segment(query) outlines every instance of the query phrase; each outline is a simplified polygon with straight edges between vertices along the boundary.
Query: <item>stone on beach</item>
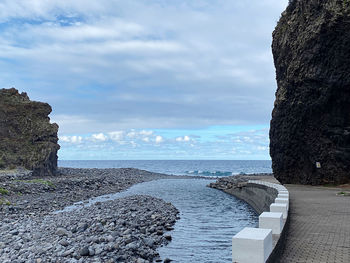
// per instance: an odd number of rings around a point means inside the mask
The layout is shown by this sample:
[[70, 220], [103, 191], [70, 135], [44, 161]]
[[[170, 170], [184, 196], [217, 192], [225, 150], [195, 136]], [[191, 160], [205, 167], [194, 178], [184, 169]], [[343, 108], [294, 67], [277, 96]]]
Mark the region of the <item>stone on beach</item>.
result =
[[[27, 183], [23, 181], [34, 179], [28, 175], [0, 177], [0, 182], [12, 191], [8, 197], [11, 202], [16, 203], [18, 209], [13, 209], [14, 206], [0, 206], [0, 231], [2, 235], [0, 246], [0, 262], [15, 262], [14, 260], [30, 262], [39, 258], [44, 262], [54, 261], [75, 262], [95, 262], [99, 260], [103, 262], [136, 262], [136, 261], [148, 263], [160, 257], [156, 250], [159, 246], [167, 244], [169, 237], [165, 237], [167, 231], [172, 228], [178, 217], [178, 211], [172, 204], [149, 196], [132, 196], [111, 201], [100, 202], [88, 207], [78, 207], [73, 211], [55, 214], [50, 213], [76, 201], [85, 200], [93, 196], [117, 192], [139, 182], [162, 178], [173, 178], [170, 176], [152, 173], [135, 169], [75, 169], [65, 168], [60, 170], [57, 176], [43, 178], [53, 183], [55, 187], [50, 189], [41, 187], [40, 181], [36, 183]], [[87, 188], [82, 188], [86, 182], [93, 187]], [[26, 192], [18, 196], [17, 191]]]

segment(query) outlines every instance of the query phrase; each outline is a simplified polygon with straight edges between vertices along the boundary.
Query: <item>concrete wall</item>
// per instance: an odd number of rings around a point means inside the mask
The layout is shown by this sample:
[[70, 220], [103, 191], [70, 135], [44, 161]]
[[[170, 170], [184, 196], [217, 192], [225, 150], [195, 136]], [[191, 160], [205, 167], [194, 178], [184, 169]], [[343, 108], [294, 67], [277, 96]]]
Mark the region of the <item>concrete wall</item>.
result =
[[259, 215], [265, 211], [269, 211], [271, 205], [274, 201], [278, 194], [278, 190], [267, 186], [251, 183], [250, 183], [238, 188], [232, 188], [223, 191], [234, 196], [248, 203]]
[[[261, 213], [270, 211], [270, 206], [271, 204], [275, 205], [275, 200], [279, 194], [283, 194], [287, 193], [288, 197], [287, 198], [289, 204], [289, 195], [288, 191], [284, 186], [277, 184], [270, 183], [262, 181], [255, 181], [251, 180], [246, 184], [241, 184], [243, 186], [232, 189], [227, 189], [223, 191], [234, 196], [246, 202], [253, 207], [254, 210], [260, 215]], [[273, 235], [273, 249], [270, 253], [267, 260], [263, 260], [255, 261], [253, 262], [265, 262], [270, 263], [277, 262], [285, 247], [286, 234], [289, 227], [289, 212], [287, 209], [287, 218], [283, 220], [284, 222], [282, 231], [280, 235]], [[240, 258], [244, 258], [241, 253], [254, 253], [258, 253], [256, 249], [252, 249], [244, 251], [240, 251], [238, 248], [238, 253], [240, 253]], [[242, 260], [241, 262], [246, 262], [251, 263], [251, 260]], [[252, 237], [252, 244], [257, 241]], [[235, 241], [236, 245], [241, 243]], [[235, 252], [237, 254], [237, 246]], [[250, 231], [254, 232], [252, 228]], [[234, 238], [240, 234], [238, 233]]]

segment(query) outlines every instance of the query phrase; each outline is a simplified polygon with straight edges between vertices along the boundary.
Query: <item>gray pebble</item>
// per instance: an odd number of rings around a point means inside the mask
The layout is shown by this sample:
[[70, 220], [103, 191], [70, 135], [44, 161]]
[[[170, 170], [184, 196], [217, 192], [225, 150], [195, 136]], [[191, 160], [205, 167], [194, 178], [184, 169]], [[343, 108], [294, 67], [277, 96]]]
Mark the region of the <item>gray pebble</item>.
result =
[[69, 233], [66, 229], [62, 228], [57, 228], [56, 233], [56, 235], [61, 236], [68, 236], [69, 234]]
[[79, 252], [81, 256], [89, 256], [89, 247], [84, 247], [79, 251], [81, 252]]

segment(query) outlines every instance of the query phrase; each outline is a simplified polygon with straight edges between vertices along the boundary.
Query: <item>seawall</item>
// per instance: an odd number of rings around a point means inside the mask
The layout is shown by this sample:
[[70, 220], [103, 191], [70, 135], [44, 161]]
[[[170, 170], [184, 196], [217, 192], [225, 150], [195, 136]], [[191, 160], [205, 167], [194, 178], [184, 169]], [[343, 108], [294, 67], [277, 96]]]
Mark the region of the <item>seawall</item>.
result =
[[[248, 262], [264, 262], [273, 263], [278, 262], [285, 248], [286, 236], [289, 226], [289, 194], [287, 189], [283, 186], [279, 184], [271, 183], [265, 181], [253, 180], [249, 180], [248, 182], [230, 183], [224, 182], [222, 181], [209, 186], [219, 189], [244, 201], [250, 205], [259, 215], [259, 225], [257, 229], [246, 228], [233, 237], [233, 262], [237, 262], [241, 263]], [[283, 223], [282, 220], [282, 213], [281, 216], [281, 231], [277, 232], [280, 234], [273, 233], [267, 234], [262, 241], [262, 245], [257, 247], [250, 246], [258, 241], [255, 235], [260, 235], [259, 231], [271, 230], [265, 224], [267, 221], [270, 226], [276, 225], [276, 220], [270, 217], [276, 215], [271, 206], [277, 205], [281, 195], [285, 195], [285, 192], [288, 196], [287, 201], [288, 207], [286, 210], [286, 216], [283, 216]], [[270, 248], [266, 248], [266, 243], [270, 243]], [[272, 241], [268, 241], [272, 236]], [[259, 249], [263, 251], [258, 252]]]
[[224, 189], [223, 191], [236, 197], [244, 201], [250, 205], [259, 215], [265, 211], [269, 211], [271, 205], [276, 198], [278, 194], [278, 190], [267, 186], [253, 183], [247, 183], [247, 184], [240, 186], [236, 188]]

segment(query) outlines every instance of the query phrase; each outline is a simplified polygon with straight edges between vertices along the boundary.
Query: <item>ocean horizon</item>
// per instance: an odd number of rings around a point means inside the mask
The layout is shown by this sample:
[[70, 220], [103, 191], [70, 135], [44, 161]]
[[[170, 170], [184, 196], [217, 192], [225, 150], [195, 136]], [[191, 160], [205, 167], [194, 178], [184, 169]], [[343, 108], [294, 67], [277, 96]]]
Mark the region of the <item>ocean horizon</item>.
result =
[[101, 169], [106, 168], [135, 168], [152, 172], [177, 175], [193, 175], [217, 177], [228, 176], [241, 174], [272, 173], [271, 164], [271, 160], [58, 160], [58, 167], [85, 168], [97, 168]]

